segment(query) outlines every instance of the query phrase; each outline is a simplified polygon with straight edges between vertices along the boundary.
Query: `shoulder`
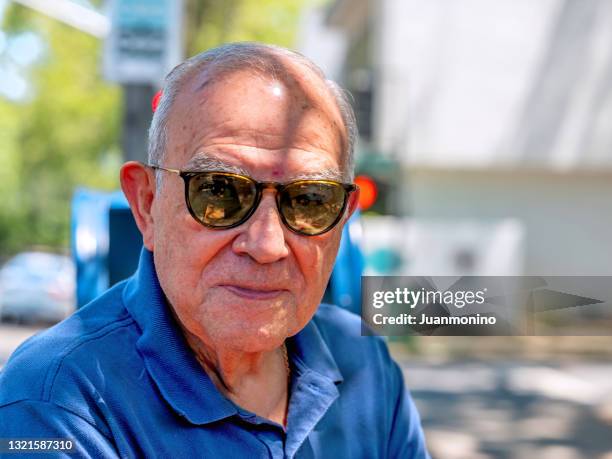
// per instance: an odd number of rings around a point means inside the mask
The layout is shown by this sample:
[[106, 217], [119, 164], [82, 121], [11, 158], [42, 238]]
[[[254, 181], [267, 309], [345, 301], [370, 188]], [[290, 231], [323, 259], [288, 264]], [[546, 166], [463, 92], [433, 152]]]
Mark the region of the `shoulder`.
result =
[[380, 457], [406, 457], [417, 459], [429, 458], [418, 413], [409, 392], [405, 389], [402, 370], [391, 357], [384, 339], [377, 336], [362, 336], [361, 317], [335, 306], [322, 304], [314, 318], [314, 322], [334, 359], [343, 377], [343, 382], [338, 387], [345, 406], [352, 406], [351, 419], [345, 422], [354, 422], [358, 419], [357, 424], [368, 427], [360, 435], [367, 436], [370, 442], [380, 439]]
[[91, 388], [96, 386], [95, 380], [105, 378], [101, 368], [114, 365], [110, 361], [118, 356], [112, 351], [126, 341], [133, 341], [137, 333], [133, 319], [125, 309], [121, 298], [122, 286], [118, 285], [62, 322], [34, 336], [25, 342], [16, 350], [0, 373], [0, 407], [23, 401], [36, 401], [70, 405], [72, 397], [93, 396]]

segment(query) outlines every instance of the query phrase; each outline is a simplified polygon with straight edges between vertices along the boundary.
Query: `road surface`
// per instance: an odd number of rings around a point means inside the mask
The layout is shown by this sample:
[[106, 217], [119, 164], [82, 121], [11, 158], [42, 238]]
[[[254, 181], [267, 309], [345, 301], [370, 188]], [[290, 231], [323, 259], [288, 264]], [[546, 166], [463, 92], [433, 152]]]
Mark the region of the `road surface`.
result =
[[[554, 362], [536, 363], [523, 360], [449, 360], [445, 362], [418, 360], [403, 355], [396, 357], [404, 370], [406, 381], [420, 412], [433, 459], [612, 459], [612, 362], [603, 361], [587, 363], [579, 360], [569, 363]], [[0, 323], [0, 368], [20, 342], [40, 330], [36, 327], [25, 327]]]
[[406, 380], [421, 414], [430, 450], [434, 459], [612, 459], [612, 364], [607, 362], [589, 363], [536, 363], [521, 361], [458, 361], [443, 363], [404, 361], [402, 365]]

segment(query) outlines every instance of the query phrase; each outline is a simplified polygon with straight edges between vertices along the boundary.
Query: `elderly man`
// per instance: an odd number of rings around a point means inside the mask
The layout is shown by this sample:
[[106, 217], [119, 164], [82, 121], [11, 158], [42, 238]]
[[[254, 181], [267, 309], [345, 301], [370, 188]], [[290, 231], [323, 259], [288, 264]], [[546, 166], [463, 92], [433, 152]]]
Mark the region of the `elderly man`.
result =
[[15, 352], [0, 378], [0, 438], [70, 438], [76, 452], [93, 457], [310, 458], [428, 457], [417, 412], [403, 385], [402, 374], [380, 339], [360, 336], [360, 319], [336, 307], [319, 304], [332, 269], [344, 224], [356, 206], [358, 190], [351, 183], [355, 126], [353, 114], [341, 90], [304, 57], [281, 48], [257, 44], [229, 44], [191, 58], [170, 73], [151, 126], [148, 165], [130, 161], [121, 169], [121, 183], [145, 243], [136, 275], [118, 285], [62, 323], [28, 341]]

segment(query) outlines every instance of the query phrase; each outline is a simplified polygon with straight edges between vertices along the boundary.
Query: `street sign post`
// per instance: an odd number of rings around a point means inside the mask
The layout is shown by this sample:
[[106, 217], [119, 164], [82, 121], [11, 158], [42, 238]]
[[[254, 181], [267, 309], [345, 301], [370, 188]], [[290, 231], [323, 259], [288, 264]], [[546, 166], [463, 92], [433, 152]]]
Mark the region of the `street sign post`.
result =
[[109, 16], [111, 20], [111, 30], [105, 43], [103, 72], [109, 80], [125, 84], [144, 84], [159, 85], [166, 73], [182, 60], [182, 48], [181, 44], [183, 0], [109, 0]]
[[166, 74], [182, 60], [182, 20], [183, 0], [109, 0], [110, 32], [105, 42], [103, 65], [104, 76], [108, 79], [122, 84], [124, 91], [124, 117], [122, 139], [124, 159], [130, 160], [147, 161], [147, 133], [151, 118], [150, 104], [156, 88], [160, 87]]

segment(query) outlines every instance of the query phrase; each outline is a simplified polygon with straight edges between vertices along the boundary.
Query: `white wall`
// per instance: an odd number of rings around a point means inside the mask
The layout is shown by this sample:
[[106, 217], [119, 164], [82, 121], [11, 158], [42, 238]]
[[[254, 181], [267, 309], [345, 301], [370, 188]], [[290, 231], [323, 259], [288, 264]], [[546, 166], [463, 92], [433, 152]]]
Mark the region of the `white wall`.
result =
[[377, 5], [378, 43], [373, 59], [378, 63], [375, 121], [375, 137], [377, 145], [383, 152], [394, 152], [409, 164], [439, 167], [523, 167], [561, 170], [578, 169], [587, 170], [612, 169], [612, 3], [606, 0], [381, 0], [372, 2]]
[[416, 220], [435, 221], [452, 225], [455, 221], [467, 220], [493, 222], [509, 218], [521, 223], [523, 230], [525, 258], [524, 259], [525, 275], [612, 275], [612, 174], [586, 174], [570, 176], [562, 174], [503, 172], [490, 171], [486, 173], [460, 171], [414, 170], [406, 176], [402, 193], [404, 206], [403, 211]]
[[[399, 206], [396, 213], [409, 217], [418, 229], [405, 234], [427, 234], [427, 245], [446, 244], [450, 236], [439, 228], [459, 229], [474, 228], [470, 237], [509, 221], [519, 229], [522, 270], [528, 275], [612, 275], [612, 0], [369, 0], [375, 32], [372, 58], [375, 71], [374, 150], [396, 156], [405, 167], [402, 187], [395, 201]], [[429, 252], [439, 259], [433, 264], [443, 270], [453, 269], [436, 250]], [[508, 270], [519, 263], [508, 256]]]

